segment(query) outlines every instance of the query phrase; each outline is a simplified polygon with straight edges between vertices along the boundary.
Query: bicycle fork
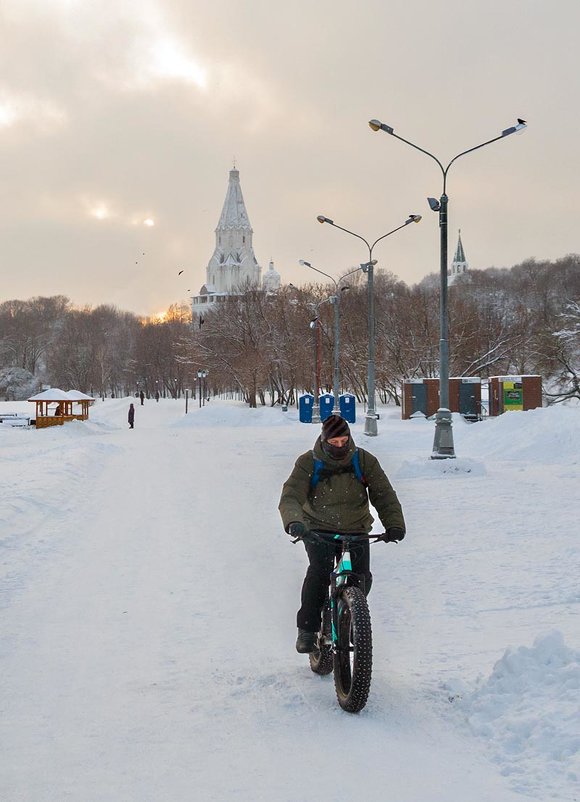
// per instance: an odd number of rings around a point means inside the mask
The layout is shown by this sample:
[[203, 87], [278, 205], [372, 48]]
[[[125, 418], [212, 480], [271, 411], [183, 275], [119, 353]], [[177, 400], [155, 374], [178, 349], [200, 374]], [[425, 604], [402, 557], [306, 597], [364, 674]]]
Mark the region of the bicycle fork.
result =
[[337, 651], [339, 647], [338, 638], [338, 623], [342, 605], [342, 602], [339, 597], [340, 589], [346, 585], [348, 581], [348, 577], [353, 574], [350, 551], [345, 548], [338, 563], [331, 575], [330, 594], [330, 622], [331, 626], [330, 637], [332, 644], [333, 652]]

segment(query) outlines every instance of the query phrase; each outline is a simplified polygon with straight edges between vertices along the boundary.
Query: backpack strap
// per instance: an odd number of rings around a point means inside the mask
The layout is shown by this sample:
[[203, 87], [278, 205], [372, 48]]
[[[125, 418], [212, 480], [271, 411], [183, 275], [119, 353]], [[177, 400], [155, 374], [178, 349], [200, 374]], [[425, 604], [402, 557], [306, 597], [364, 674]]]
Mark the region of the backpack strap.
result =
[[314, 489], [320, 480], [322, 472], [324, 468], [324, 462], [316, 457], [313, 449], [312, 453], [313, 461], [313, 472], [310, 481], [310, 488]]
[[362, 483], [365, 488], [369, 486], [360, 464], [360, 457], [358, 448], [356, 448], [352, 458], [352, 463], [354, 470], [356, 478]]

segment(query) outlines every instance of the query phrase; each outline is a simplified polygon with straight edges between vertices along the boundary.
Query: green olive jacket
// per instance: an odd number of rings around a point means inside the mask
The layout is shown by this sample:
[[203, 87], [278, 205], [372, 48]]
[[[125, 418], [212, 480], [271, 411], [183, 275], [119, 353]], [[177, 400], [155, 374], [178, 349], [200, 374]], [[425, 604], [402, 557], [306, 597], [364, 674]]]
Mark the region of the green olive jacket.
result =
[[[369, 508], [369, 501], [377, 512], [384, 528], [398, 527], [405, 531], [405, 523], [400, 503], [394, 490], [376, 457], [363, 449], [358, 448], [360, 465], [367, 484], [367, 489], [353, 472], [343, 470], [350, 465], [356, 447], [351, 438], [349, 451], [344, 459], [334, 460], [323, 451], [319, 437], [313, 449], [299, 456], [290, 476], [283, 486], [279, 507], [285, 531], [293, 521], [303, 522], [308, 528], [326, 530], [341, 533], [370, 533], [374, 519]], [[325, 471], [330, 470], [331, 474], [320, 479], [314, 488], [310, 488], [314, 467], [313, 452], [316, 458], [324, 462]]]

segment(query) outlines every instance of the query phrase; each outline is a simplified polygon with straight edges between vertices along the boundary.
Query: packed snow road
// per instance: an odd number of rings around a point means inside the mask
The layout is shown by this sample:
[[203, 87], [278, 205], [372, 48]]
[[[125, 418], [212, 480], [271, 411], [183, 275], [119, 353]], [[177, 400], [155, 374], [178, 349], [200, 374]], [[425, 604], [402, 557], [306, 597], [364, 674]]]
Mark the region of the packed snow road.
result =
[[[358, 442], [378, 455], [398, 491], [407, 516], [409, 536], [400, 546], [373, 546], [374, 587], [370, 599], [375, 645], [374, 675], [368, 706], [359, 716], [347, 715], [337, 707], [331, 678], [316, 677], [293, 648], [295, 612], [305, 564], [304, 552], [282, 532], [277, 510], [280, 488], [298, 454], [312, 446], [317, 427], [298, 425], [295, 414], [217, 402], [185, 414], [182, 401], [137, 404], [135, 430], [126, 427], [127, 399], [96, 404], [89, 421], [43, 431], [0, 431], [0, 523], [2, 527], [2, 694], [0, 799], [9, 802], [163, 802], [251, 800], [298, 802], [311, 799], [416, 802], [512, 802], [529, 798], [572, 800], [579, 769], [572, 713], [580, 672], [577, 628], [579, 551], [576, 542], [579, 418], [577, 409], [468, 426], [456, 423], [459, 460], [429, 463], [433, 424], [401, 421], [390, 411], [381, 422], [380, 437], [363, 442], [362, 423], [352, 427]], [[542, 454], [525, 449], [532, 429], [543, 439]], [[561, 427], [567, 414], [568, 440], [550, 448]], [[523, 517], [531, 507], [533, 531]]]

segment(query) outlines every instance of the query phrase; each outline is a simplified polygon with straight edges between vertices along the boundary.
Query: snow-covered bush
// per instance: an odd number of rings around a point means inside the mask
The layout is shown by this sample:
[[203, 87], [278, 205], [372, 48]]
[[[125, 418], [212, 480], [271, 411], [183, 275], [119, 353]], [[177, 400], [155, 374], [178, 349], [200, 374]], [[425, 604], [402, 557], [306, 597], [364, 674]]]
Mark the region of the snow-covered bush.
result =
[[40, 382], [27, 370], [17, 367], [0, 368], [0, 397], [7, 401], [14, 401], [25, 400], [40, 390]]

